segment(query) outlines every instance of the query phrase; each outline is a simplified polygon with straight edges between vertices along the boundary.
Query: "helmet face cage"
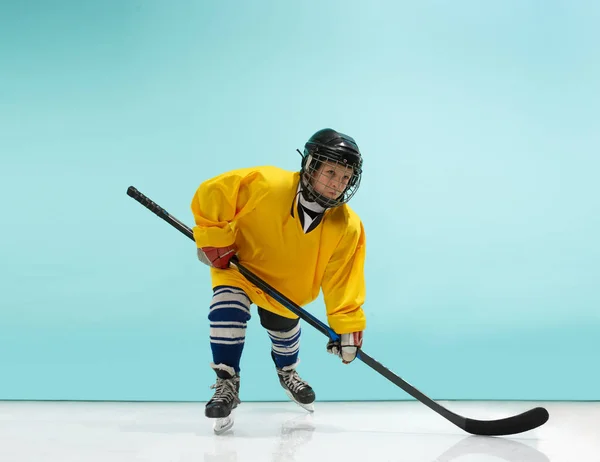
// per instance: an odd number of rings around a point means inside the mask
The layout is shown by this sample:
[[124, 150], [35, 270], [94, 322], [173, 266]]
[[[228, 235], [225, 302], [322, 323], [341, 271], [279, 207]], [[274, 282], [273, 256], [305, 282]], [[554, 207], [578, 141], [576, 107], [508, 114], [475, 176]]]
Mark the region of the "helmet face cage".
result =
[[[342, 159], [338, 153], [328, 153], [324, 150], [320, 150], [310, 151], [305, 148], [304, 152], [301, 173], [301, 178], [303, 189], [307, 193], [308, 199], [313, 200], [323, 207], [328, 208], [339, 206], [349, 201], [356, 192], [360, 184], [362, 172], [360, 161], [357, 163], [348, 162], [347, 158]], [[337, 174], [341, 174], [349, 179], [336, 178], [330, 181], [327, 174], [319, 174], [320, 168], [326, 161], [334, 165]], [[323, 195], [314, 188], [317, 187], [322, 191], [336, 191], [339, 193], [335, 197]]]

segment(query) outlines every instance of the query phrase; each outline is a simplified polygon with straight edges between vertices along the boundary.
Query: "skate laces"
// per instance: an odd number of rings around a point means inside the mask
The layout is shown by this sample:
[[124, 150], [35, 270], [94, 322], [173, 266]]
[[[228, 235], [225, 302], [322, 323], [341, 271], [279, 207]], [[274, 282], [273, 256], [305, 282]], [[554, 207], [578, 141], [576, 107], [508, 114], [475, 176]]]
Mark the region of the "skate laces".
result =
[[308, 387], [308, 383], [300, 378], [296, 370], [286, 371], [278, 370], [278, 372], [283, 378], [285, 382], [288, 387], [292, 392], [296, 393], [302, 389]]
[[211, 389], [215, 389], [215, 393], [211, 401], [227, 402], [231, 401], [238, 400], [236, 385], [234, 382], [235, 379], [229, 379], [217, 378], [216, 383], [210, 386]]

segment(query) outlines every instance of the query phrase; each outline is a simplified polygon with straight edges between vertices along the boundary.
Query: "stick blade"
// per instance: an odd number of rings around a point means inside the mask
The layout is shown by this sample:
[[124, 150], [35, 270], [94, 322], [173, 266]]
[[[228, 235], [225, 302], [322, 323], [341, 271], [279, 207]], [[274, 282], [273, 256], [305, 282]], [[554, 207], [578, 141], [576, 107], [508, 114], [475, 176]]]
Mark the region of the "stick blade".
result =
[[499, 436], [515, 434], [525, 432], [536, 428], [547, 422], [549, 418], [549, 413], [545, 408], [537, 407], [520, 414], [503, 419], [487, 421], [472, 419], [467, 418], [465, 423], [464, 430], [472, 434], [486, 436]]

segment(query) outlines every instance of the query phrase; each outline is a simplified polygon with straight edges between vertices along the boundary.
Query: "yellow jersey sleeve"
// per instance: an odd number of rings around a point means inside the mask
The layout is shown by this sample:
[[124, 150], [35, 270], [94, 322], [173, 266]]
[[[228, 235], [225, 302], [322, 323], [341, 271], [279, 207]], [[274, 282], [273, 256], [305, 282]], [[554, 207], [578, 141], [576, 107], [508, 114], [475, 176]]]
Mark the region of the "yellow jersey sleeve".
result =
[[268, 190], [268, 183], [259, 171], [250, 169], [241, 169], [224, 173], [204, 182], [199, 186], [192, 199], [191, 207], [195, 222], [193, 233], [196, 244], [198, 248], [207, 246], [222, 247], [234, 244], [235, 236], [231, 223], [253, 210], [264, 197]]
[[366, 241], [364, 229], [361, 221], [355, 215], [345, 234], [338, 245], [326, 267], [321, 285], [322, 287], [329, 325], [338, 334], [362, 331], [366, 328], [366, 319], [362, 306], [365, 300], [366, 292], [364, 272], [364, 266], [366, 250]]

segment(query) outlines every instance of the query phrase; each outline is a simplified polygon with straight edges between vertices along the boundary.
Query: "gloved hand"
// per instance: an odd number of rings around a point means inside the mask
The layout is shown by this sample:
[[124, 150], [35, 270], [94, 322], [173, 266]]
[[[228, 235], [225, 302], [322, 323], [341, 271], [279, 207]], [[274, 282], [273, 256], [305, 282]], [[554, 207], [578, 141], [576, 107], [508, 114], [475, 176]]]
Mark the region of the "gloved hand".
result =
[[340, 340], [336, 341], [330, 340], [327, 345], [327, 351], [330, 353], [341, 357], [344, 364], [348, 364], [356, 358], [358, 348], [362, 347], [363, 337], [363, 331], [350, 333], [340, 335]]
[[198, 248], [198, 257], [200, 261], [210, 266], [221, 269], [225, 269], [229, 267], [229, 263], [231, 259], [236, 254], [237, 250], [234, 245], [223, 247], [208, 247]]

